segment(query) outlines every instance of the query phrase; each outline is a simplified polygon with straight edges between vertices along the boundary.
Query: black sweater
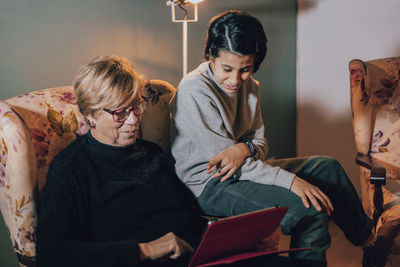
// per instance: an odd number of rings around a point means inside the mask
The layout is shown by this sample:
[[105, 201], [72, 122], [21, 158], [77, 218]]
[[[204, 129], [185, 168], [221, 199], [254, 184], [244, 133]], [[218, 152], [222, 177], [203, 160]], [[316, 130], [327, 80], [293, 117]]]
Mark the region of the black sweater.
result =
[[47, 182], [42, 194], [38, 214], [37, 243], [37, 266], [141, 266], [138, 243], [152, 241], [171, 231], [195, 247], [204, 227], [204, 222], [194, 208], [194, 198], [176, 176], [167, 159], [159, 147], [155, 144], [138, 139], [134, 145], [122, 148], [105, 145], [95, 140], [90, 133], [78, 138], [55, 157], [48, 172]]

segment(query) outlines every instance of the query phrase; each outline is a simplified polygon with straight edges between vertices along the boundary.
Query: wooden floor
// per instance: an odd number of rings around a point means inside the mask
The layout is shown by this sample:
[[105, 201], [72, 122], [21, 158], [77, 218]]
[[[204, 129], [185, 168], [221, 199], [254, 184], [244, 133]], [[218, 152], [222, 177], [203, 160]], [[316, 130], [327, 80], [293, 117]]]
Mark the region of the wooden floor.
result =
[[[361, 267], [362, 257], [362, 251], [360, 247], [354, 247], [345, 237], [341, 231], [334, 223], [330, 222], [329, 225], [329, 230], [331, 237], [332, 242], [331, 246], [328, 250], [327, 253], [328, 267]], [[289, 248], [289, 237], [282, 234], [280, 240], [279, 248]]]

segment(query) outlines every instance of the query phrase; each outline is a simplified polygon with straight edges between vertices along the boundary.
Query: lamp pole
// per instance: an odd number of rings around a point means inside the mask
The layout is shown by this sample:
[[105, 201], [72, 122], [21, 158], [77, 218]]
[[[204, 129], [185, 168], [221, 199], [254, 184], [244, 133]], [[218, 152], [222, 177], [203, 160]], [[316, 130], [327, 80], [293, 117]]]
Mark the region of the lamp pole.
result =
[[187, 73], [187, 45], [187, 32], [188, 34], [187, 25], [187, 21], [183, 21], [182, 25], [183, 27], [183, 75], [184, 77]]
[[[188, 47], [187, 41], [188, 43], [188, 22], [197, 22], [198, 20], [198, 2], [196, 3], [192, 3], [194, 6], [194, 18], [192, 19], [188, 19], [186, 15], [185, 13], [185, 15], [183, 19], [176, 19], [175, 12], [175, 6], [178, 5], [183, 9], [181, 5], [184, 5], [188, 3], [188, 1], [176, 0], [169, 0], [166, 4], [171, 6], [171, 13], [172, 21], [174, 22], [178, 22], [182, 23], [182, 32], [183, 60], [183, 75], [184, 77], [187, 73], [188, 65], [188, 59], [187, 55]], [[188, 12], [184, 9], [186, 13], [187, 13]]]

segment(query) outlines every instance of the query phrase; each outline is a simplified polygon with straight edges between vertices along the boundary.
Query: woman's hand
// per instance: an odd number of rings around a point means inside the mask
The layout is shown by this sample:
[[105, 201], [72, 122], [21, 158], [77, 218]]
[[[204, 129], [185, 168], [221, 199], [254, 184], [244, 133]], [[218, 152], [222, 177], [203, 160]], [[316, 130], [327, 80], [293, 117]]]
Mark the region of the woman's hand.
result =
[[160, 260], [164, 260], [167, 258], [176, 259], [183, 255], [187, 253], [193, 253], [193, 248], [185, 241], [181, 239], [177, 236], [174, 233], [170, 232], [159, 238], [150, 242], [146, 243], [139, 243], [139, 247], [142, 260], [154, 260], [152, 261]]
[[273, 233], [266, 237], [261, 240], [256, 246], [257, 250], [260, 251], [272, 251], [277, 250], [279, 242], [280, 234], [280, 230], [278, 227]]
[[219, 176], [226, 175], [220, 179], [224, 181], [230, 178], [236, 171], [236, 170], [240, 168], [247, 157], [251, 155], [248, 147], [245, 143], [238, 143], [233, 145], [222, 151], [212, 158], [209, 159], [209, 163], [207, 167], [207, 174], [219, 169], [218, 171], [211, 176], [211, 178], [221, 177]]
[[295, 176], [290, 190], [294, 193], [300, 197], [305, 207], [309, 209], [310, 205], [309, 200], [317, 211], [322, 211], [321, 204], [325, 210], [329, 217], [331, 215], [331, 211], [333, 211], [333, 206], [328, 196], [315, 186], [300, 178]]

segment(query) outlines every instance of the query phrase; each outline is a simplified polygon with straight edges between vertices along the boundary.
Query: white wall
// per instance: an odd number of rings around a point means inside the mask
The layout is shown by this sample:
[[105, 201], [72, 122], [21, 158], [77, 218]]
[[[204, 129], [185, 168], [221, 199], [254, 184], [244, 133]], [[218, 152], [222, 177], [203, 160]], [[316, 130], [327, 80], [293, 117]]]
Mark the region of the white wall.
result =
[[297, 60], [297, 147], [298, 155], [323, 154], [334, 156], [340, 161], [357, 187], [359, 186], [358, 177], [358, 168], [354, 162], [354, 158], [356, 153], [352, 129], [350, 101], [348, 63], [351, 59], [358, 58], [364, 60], [394, 56], [400, 56], [400, 1], [396, 0], [298, 0]]

